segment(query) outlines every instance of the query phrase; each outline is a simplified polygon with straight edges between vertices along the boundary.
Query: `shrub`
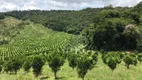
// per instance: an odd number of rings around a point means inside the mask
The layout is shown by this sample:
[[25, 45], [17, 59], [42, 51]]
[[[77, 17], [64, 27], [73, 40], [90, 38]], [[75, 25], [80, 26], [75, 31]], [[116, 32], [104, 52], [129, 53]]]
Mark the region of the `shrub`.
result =
[[124, 61], [127, 68], [128, 70], [129, 68], [129, 66], [132, 65], [136, 65], [135, 58], [128, 54], [124, 57], [123, 61]]
[[10, 71], [11, 72], [15, 72], [16, 75], [17, 73], [17, 72], [22, 66], [22, 64], [20, 60], [16, 58], [14, 59], [9, 60], [4, 63], [4, 71], [9, 72]]
[[33, 72], [36, 78], [37, 77], [40, 75], [42, 68], [42, 67], [44, 64], [43, 59], [42, 61], [41, 57], [37, 56], [35, 56], [32, 62], [32, 64]]
[[73, 70], [77, 65], [77, 54], [73, 53], [70, 53], [68, 57], [69, 66], [72, 67]]
[[32, 65], [31, 66], [31, 61], [30, 60], [26, 60], [25, 62], [24, 60], [23, 67], [24, 71], [29, 72], [30, 69]]
[[65, 64], [65, 58], [66, 60], [65, 56], [64, 56], [62, 51], [55, 51], [57, 50], [53, 51], [52, 53], [49, 53], [48, 57], [47, 61], [48, 59], [48, 64], [50, 68], [51, 68], [54, 73], [55, 79], [57, 79], [57, 73], [60, 69], [62, 65], [63, 67], [64, 62]]
[[142, 62], [142, 54], [138, 54], [138, 61], [141, 62]]
[[77, 61], [77, 72], [80, 78], [82, 78], [82, 80], [84, 80], [84, 78], [86, 74], [88, 71], [88, 70], [92, 70], [90, 69], [94, 68], [94, 66], [97, 62], [98, 58], [97, 60], [97, 54], [93, 53], [89, 56], [87, 56], [88, 54], [83, 53], [85, 52], [80, 52], [80, 56], [78, 56]]
[[107, 54], [103, 54], [102, 57], [103, 62], [107, 65], [108, 65], [108, 66], [112, 71], [116, 68], [117, 64], [120, 64], [121, 62], [122, 55], [118, 52], [108, 52]]

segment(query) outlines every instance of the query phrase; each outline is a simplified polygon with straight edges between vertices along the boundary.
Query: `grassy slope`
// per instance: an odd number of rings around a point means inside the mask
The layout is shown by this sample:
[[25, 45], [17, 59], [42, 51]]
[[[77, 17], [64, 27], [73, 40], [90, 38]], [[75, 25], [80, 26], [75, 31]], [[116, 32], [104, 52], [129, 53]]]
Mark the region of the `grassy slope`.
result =
[[[131, 66], [129, 70], [124, 66], [124, 63], [121, 63], [121, 64], [117, 66], [116, 71], [115, 69], [113, 73], [106, 65], [102, 63], [102, 61], [99, 56], [99, 61], [94, 69], [88, 72], [85, 78], [85, 80], [141, 80], [142, 78], [142, 74], [141, 76], [142, 70], [142, 64], [138, 64], [135, 68], [135, 66]], [[34, 78], [34, 76], [31, 72], [25, 75], [22, 69], [19, 71], [17, 75], [13, 75], [5, 74], [4, 73], [0, 74], [0, 79], [3, 80], [54, 80], [54, 75], [51, 70], [46, 64], [43, 68], [43, 71], [41, 76], [37, 78]], [[75, 70], [72, 70], [72, 68], [68, 67], [68, 62], [66, 62], [59, 72], [57, 74], [59, 78], [59, 80], [80, 80], [82, 79], [78, 78], [77, 74]]]

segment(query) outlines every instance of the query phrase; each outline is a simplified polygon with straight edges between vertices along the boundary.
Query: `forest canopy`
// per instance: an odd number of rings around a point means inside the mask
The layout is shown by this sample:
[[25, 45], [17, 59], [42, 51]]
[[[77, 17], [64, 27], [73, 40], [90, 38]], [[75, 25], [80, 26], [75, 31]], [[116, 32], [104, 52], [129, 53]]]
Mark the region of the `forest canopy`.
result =
[[89, 28], [84, 29], [82, 34], [85, 38], [85, 42], [87, 45], [86, 47], [89, 49], [103, 50], [107, 51], [114, 50], [137, 50], [141, 51], [142, 49], [142, 33], [141, 28], [142, 30], [141, 12], [136, 10], [137, 9], [141, 9], [142, 6], [142, 4], [140, 8], [140, 2], [138, 5], [128, 10], [123, 11], [119, 11], [115, 8], [110, 9], [106, 10], [102, 10], [99, 14], [95, 15], [95, 17], [92, 26], [91, 24]]

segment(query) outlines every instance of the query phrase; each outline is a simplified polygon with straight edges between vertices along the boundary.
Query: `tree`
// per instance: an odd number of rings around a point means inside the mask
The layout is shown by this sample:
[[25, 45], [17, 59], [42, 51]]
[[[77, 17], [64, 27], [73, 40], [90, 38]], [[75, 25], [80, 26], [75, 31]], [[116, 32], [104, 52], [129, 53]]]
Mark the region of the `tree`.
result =
[[132, 53], [129, 55], [133, 57], [133, 65], [136, 66], [138, 62], [137, 59], [137, 55], [134, 53]]
[[89, 69], [93, 68], [92, 67], [92, 64], [90, 59], [87, 57], [83, 56], [82, 58], [81, 56], [79, 60], [78, 58], [77, 64], [78, 62], [77, 67], [77, 72], [80, 78], [82, 78], [82, 80], [84, 80], [84, 78]]
[[141, 62], [142, 62], [142, 54], [138, 54], [138, 61]]
[[1, 13], [0, 14], [0, 19], [5, 19], [5, 15]]
[[42, 67], [44, 64], [43, 60], [40, 58], [42, 57], [36, 56], [33, 58], [32, 64], [33, 72], [36, 78], [37, 77], [40, 75], [42, 68]]
[[93, 65], [96, 65], [98, 60], [98, 53], [96, 52], [92, 54]]
[[108, 65], [109, 67], [112, 71], [116, 68], [117, 64], [116, 60], [114, 58], [110, 58], [108, 62]]
[[53, 52], [49, 53], [48, 57], [47, 58], [48, 64], [50, 68], [51, 68], [54, 73], [55, 80], [56, 78], [57, 80], [57, 73], [60, 69], [62, 65], [63, 67], [64, 62], [65, 64], [65, 59], [66, 59], [65, 55], [63, 51], [59, 51], [55, 50]]
[[2, 71], [4, 62], [2, 61], [0, 61], [0, 73]]
[[16, 58], [15, 59], [11, 59], [5, 62], [4, 65], [4, 71], [6, 71], [6, 72], [10, 71], [10, 73], [12, 72], [16, 72], [14, 73], [17, 74], [17, 72], [22, 66], [22, 61], [21, 63], [20, 59]]
[[2, 70], [2, 65], [0, 65], [0, 73]]
[[71, 66], [72, 68], [73, 70], [77, 65], [77, 54], [74, 53], [76, 52], [72, 53], [73, 52], [69, 53], [68, 60], [70, 68]]
[[97, 59], [96, 54], [95, 56], [92, 52], [90, 56], [90, 54], [85, 54], [88, 52], [81, 52], [83, 51], [79, 52], [79, 55], [81, 56], [78, 56], [77, 61], [77, 72], [80, 78], [82, 78], [82, 80], [84, 80], [86, 73], [87, 75], [88, 70], [89, 70], [93, 69], [96, 63], [97, 63]]
[[24, 71], [29, 72], [30, 69], [32, 65], [31, 66], [31, 61], [30, 60], [26, 60], [25, 62], [24, 60], [23, 67]]
[[137, 61], [134, 56], [128, 54], [124, 57], [123, 61], [124, 61], [127, 68], [127, 69], [131, 68], [128, 66], [132, 65], [136, 65], [137, 63]]
[[124, 35], [124, 38], [125, 46], [123, 46], [127, 48], [125, 49], [136, 49], [137, 48], [137, 44], [138, 42], [137, 41], [139, 40], [141, 32], [140, 34], [140, 32], [136, 25], [130, 24], [126, 26], [122, 34]]
[[142, 1], [138, 3], [133, 9], [133, 11], [140, 13], [142, 13], [141, 8], [142, 10]]
[[85, 40], [86, 48], [89, 49], [94, 50], [92, 49], [99, 50], [109, 51], [124, 50], [130, 50], [141, 49], [141, 41], [142, 41], [140, 37], [141, 33], [140, 28], [138, 28], [137, 24], [139, 24], [139, 14], [137, 13], [128, 12], [125, 14], [126, 12], [121, 12], [121, 9], [118, 9], [118, 10], [114, 8], [115, 9], [107, 9], [103, 10], [95, 16], [93, 22], [89, 27], [84, 29], [82, 33], [83, 33], [82, 36], [83, 36]]
[[120, 52], [108, 52], [107, 54], [103, 54], [102, 57], [103, 62], [108, 65], [109, 68], [113, 71], [115, 68], [116, 70], [117, 65], [121, 63], [121, 56], [123, 56], [118, 53]]

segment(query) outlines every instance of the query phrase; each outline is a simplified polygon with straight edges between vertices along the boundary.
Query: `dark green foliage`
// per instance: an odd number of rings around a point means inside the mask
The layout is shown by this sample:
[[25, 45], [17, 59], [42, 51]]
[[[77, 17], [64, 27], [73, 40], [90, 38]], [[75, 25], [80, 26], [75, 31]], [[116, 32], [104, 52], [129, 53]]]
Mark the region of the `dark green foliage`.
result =
[[142, 11], [142, 2], [138, 3], [132, 10], [138, 12], [138, 13], [142, 13], [141, 9]]
[[31, 60], [27, 59], [29, 60], [24, 61], [23, 66], [24, 71], [29, 72], [30, 69], [32, 65], [31, 64]]
[[60, 69], [62, 65], [63, 67], [63, 65], [65, 62], [66, 57], [63, 51], [58, 51], [56, 50], [50, 53], [49, 54], [47, 58], [49, 67], [51, 68], [54, 73], [54, 76], [56, 80], [57, 78], [57, 73]]
[[93, 64], [96, 65], [98, 60], [98, 54], [96, 53], [95, 52], [92, 56]]
[[108, 65], [111, 70], [114, 70], [116, 67], [117, 63], [115, 59], [114, 58], [111, 58], [110, 60], [109, 58]]
[[73, 53], [69, 53], [69, 54], [68, 58], [69, 66], [72, 67], [73, 70], [77, 65], [77, 54]]
[[[85, 44], [87, 44], [87, 46], [85, 46], [89, 49], [92, 49], [108, 51], [117, 50], [133, 50], [137, 49], [137, 50], [141, 51], [142, 43], [142, 36], [141, 38], [142, 32], [141, 28], [142, 29], [139, 25], [141, 24], [141, 14], [135, 10], [131, 9], [110, 8], [108, 9], [102, 10], [99, 14], [95, 15], [94, 22], [94, 24], [91, 24], [89, 28], [84, 29], [82, 35], [84, 36], [85, 40]], [[140, 4], [142, 3], [140, 3], [136, 6], [136, 10], [138, 6], [140, 9]]]
[[136, 66], [138, 62], [137, 59], [138, 58], [134, 58], [133, 62], [134, 66]]
[[[87, 44], [87, 46], [85, 46], [89, 49], [92, 49], [108, 51], [117, 50], [134, 50], [138, 48], [139, 42], [140, 42], [142, 38], [140, 37], [142, 32], [140, 31], [139, 27], [134, 24], [139, 24], [139, 15], [137, 14], [130, 15], [132, 14], [130, 13], [126, 14], [122, 12], [116, 11], [116, 9], [111, 9], [113, 10], [104, 10], [100, 12], [100, 13], [96, 15], [94, 20], [94, 24], [90, 25], [90, 27], [85, 29], [82, 34], [83, 35], [85, 40], [85, 44]], [[131, 15], [130, 17], [130, 18], [127, 16]], [[125, 16], [122, 15], [125, 14]], [[127, 18], [125, 17], [126, 15], [127, 17]]]
[[11, 59], [7, 61], [4, 62], [4, 71], [8, 72], [12, 73], [10, 72], [15, 72], [16, 75], [17, 73], [17, 72], [22, 66], [22, 61], [21, 63], [20, 59], [14, 58], [16, 59]]
[[82, 78], [82, 80], [84, 80], [84, 78], [88, 71], [89, 70], [93, 69], [95, 65], [96, 64], [98, 59], [97, 58], [97, 54], [94, 53], [90, 51], [89, 52], [83, 51], [79, 51], [79, 55], [77, 59], [77, 72], [80, 78]]
[[0, 73], [2, 71], [4, 62], [2, 61], [0, 61]]
[[123, 34], [125, 39], [123, 40], [127, 43], [125, 43], [125, 47], [129, 49], [136, 49], [138, 44], [137, 43], [139, 42], [137, 42], [140, 38], [140, 34], [141, 34], [137, 27], [133, 25], [130, 25], [126, 26], [126, 27], [122, 34]]
[[2, 70], [2, 65], [0, 65], [0, 73]]
[[108, 52], [107, 54], [103, 54], [102, 57], [103, 62], [107, 65], [108, 65], [108, 67], [112, 70], [114, 70], [117, 66], [117, 64], [120, 64], [122, 60], [122, 54], [119, 52]]
[[138, 62], [137, 55], [134, 53], [132, 53], [129, 55], [133, 57], [133, 65], [135, 65], [136, 66]]
[[126, 64], [127, 69], [129, 69], [129, 65], [133, 64], [133, 60], [131, 56], [130, 55], [126, 55], [124, 58], [125, 66]]
[[107, 55], [106, 54], [102, 54], [102, 59], [104, 64], [107, 64], [107, 60], [106, 62], [107, 58]]
[[77, 72], [80, 78], [82, 78], [84, 80], [84, 78], [89, 69], [92, 68], [92, 64], [90, 59], [89, 58], [84, 56], [85, 57], [80, 57], [80, 59], [78, 61], [77, 68]]
[[130, 11], [124, 11], [122, 15], [125, 19], [126, 18], [134, 20], [134, 22], [132, 23], [139, 24], [140, 22], [140, 15], [138, 13]]
[[123, 54], [126, 54], [121, 52], [119, 53], [118, 51], [119, 56], [120, 54], [120, 59], [123, 59], [125, 55]]
[[36, 78], [37, 77], [41, 74], [42, 67], [44, 64], [43, 60], [40, 58], [42, 57], [36, 56], [33, 58], [32, 64], [33, 72]]
[[137, 65], [137, 59], [135, 54], [133, 53], [129, 54], [128, 54], [124, 57], [123, 61], [125, 62], [125, 66], [127, 67], [127, 69], [131, 68], [128, 66], [133, 65]]
[[5, 19], [5, 15], [4, 14], [0, 14], [0, 19]]
[[74, 34], [79, 34], [82, 30], [84, 28], [89, 26], [92, 22], [94, 17], [93, 16], [98, 13], [103, 9], [101, 8], [96, 8], [92, 9], [94, 8], [88, 9], [88, 8], [83, 10], [77, 11], [61, 10], [57, 10], [47, 11], [43, 10], [45, 11], [36, 10], [26, 11], [14, 11], [5, 13], [4, 12], [5, 16], [10, 16], [15, 17], [19, 19], [25, 20], [29, 20], [34, 22], [37, 23], [44, 25], [46, 27], [50, 28], [54, 30], [61, 31], [63, 31]]
[[8, 41], [3, 39], [3, 40], [0, 41], [0, 45], [7, 44], [8, 44]]
[[137, 57], [139, 62], [142, 62], [142, 54], [141, 53], [137, 55], [139, 56]]

